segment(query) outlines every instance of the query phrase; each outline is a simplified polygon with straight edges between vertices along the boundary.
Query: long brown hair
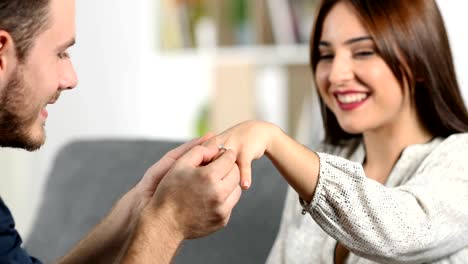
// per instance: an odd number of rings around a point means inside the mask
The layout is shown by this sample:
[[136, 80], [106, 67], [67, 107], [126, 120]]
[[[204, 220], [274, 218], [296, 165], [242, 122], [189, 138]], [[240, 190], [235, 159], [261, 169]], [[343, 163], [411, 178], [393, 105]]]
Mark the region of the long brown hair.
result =
[[[434, 0], [332, 0], [323, 0], [318, 10], [317, 16], [310, 43], [310, 63], [314, 77], [319, 59], [318, 44], [321, 38], [323, 22], [329, 12], [336, 3], [344, 2], [354, 9], [361, 22], [373, 39], [378, 53], [390, 68], [402, 87], [407, 83], [411, 99], [411, 103], [415, 105], [418, 116], [426, 129], [434, 136], [446, 137], [454, 133], [468, 132], [468, 113], [460, 92], [456, 76], [448, 38], [444, 23], [440, 12]], [[361, 137], [361, 134], [349, 134], [341, 128], [334, 114], [328, 109], [321, 99], [320, 101], [325, 131], [325, 142], [335, 145], [339, 145], [351, 138]]]

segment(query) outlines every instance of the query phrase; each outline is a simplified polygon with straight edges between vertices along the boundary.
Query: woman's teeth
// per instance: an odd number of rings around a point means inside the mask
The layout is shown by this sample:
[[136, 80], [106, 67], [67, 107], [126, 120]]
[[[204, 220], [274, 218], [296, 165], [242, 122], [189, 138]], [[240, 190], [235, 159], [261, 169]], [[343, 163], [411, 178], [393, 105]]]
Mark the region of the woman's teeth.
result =
[[337, 95], [337, 98], [340, 103], [347, 104], [360, 102], [367, 98], [368, 96], [368, 95], [364, 93], [362, 94], [341, 94]]

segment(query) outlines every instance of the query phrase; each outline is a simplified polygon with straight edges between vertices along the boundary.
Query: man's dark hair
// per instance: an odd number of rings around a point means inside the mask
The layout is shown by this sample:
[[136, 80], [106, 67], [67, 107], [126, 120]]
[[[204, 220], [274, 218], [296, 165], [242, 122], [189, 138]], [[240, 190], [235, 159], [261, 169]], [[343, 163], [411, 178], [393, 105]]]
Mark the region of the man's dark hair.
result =
[[15, 44], [18, 61], [24, 61], [33, 45], [35, 37], [45, 30], [49, 22], [49, 4], [50, 0], [0, 0], [0, 30], [4, 30], [10, 33]]

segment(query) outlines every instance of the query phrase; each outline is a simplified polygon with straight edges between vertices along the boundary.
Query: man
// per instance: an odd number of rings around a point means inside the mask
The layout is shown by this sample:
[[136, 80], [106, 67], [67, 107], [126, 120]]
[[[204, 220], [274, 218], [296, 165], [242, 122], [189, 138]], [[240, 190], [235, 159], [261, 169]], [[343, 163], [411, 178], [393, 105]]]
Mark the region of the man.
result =
[[[238, 202], [241, 192], [239, 185], [239, 170], [235, 162], [235, 155], [231, 150], [221, 151], [199, 145], [212, 137], [208, 135], [202, 138], [187, 143], [169, 152], [146, 172], [141, 181], [119, 200], [106, 218], [96, 227], [69, 253], [58, 262], [61, 263], [169, 263], [182, 240], [205, 236], [226, 225], [233, 207]], [[76, 87], [77, 78], [66, 49], [75, 43], [75, 0], [0, 0], [0, 146], [20, 148], [32, 151], [38, 149], [45, 141], [44, 125], [48, 115], [46, 106], [57, 101], [61, 92]], [[14, 222], [8, 209], [0, 198], [0, 263], [40, 263], [36, 259], [29, 256], [21, 247], [21, 240], [14, 227]]]

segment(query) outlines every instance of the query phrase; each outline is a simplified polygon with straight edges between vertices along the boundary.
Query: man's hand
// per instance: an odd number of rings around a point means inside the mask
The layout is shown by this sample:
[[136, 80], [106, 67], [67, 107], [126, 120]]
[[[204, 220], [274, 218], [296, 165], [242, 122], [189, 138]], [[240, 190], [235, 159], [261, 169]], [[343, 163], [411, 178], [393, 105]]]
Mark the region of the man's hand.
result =
[[200, 146], [196, 146], [180, 159], [168, 173], [161, 182], [155, 194], [151, 208], [164, 208], [172, 219], [168, 219], [169, 223], [173, 223], [173, 228], [180, 231], [185, 239], [198, 238], [209, 234], [226, 225], [229, 219], [231, 211], [240, 198], [241, 193], [241, 189], [239, 185], [240, 176], [238, 167], [235, 162], [236, 158], [234, 152], [230, 150], [224, 152], [215, 160], [205, 166], [199, 165], [210, 162], [213, 157], [218, 154], [218, 150]]
[[[124, 259], [124, 263], [144, 263], [148, 261], [152, 263], [169, 263], [182, 240], [201, 237], [213, 233], [226, 225], [230, 217], [231, 211], [240, 198], [241, 190], [239, 183], [240, 177], [239, 170], [235, 162], [236, 156], [231, 149], [218, 156], [219, 149], [200, 146], [195, 146], [176, 161], [168, 172], [161, 180], [151, 200], [143, 210], [134, 238]], [[216, 160], [211, 160], [217, 156]]]
[[200, 139], [195, 139], [172, 150], [151, 167], [147, 171], [138, 184], [128, 192], [119, 200], [106, 218], [97, 226], [83, 239], [65, 256], [58, 261], [60, 263], [87, 263], [91, 261], [93, 263], [119, 263], [120, 259], [127, 250], [128, 243], [130, 242], [141, 214], [142, 210], [152, 198], [157, 187], [163, 177], [180, 157], [195, 146], [203, 143], [214, 135], [212, 134], [208, 134]]
[[196, 146], [202, 144], [214, 136], [215, 135], [211, 133], [209, 133], [204, 136], [200, 138], [194, 139], [166, 153], [161, 159], [148, 169], [138, 184], [135, 186], [133, 191], [135, 191], [139, 197], [139, 203], [135, 209], [136, 209], [135, 215], [138, 216], [143, 208], [145, 207], [150, 200], [162, 178], [179, 158], [191, 149]]

